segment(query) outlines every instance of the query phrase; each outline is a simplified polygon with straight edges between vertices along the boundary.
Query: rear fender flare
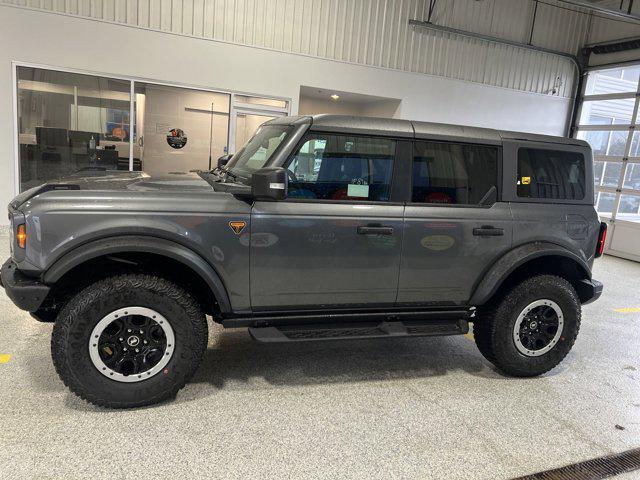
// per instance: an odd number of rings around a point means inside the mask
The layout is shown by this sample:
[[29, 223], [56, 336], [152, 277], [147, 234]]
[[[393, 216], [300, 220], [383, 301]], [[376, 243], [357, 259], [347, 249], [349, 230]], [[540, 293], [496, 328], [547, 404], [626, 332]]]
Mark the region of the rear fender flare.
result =
[[511, 273], [513, 273], [517, 268], [534, 259], [547, 256], [561, 256], [569, 259], [576, 263], [583, 274], [585, 279], [591, 279], [591, 271], [586, 261], [582, 258], [568, 249], [553, 243], [545, 242], [534, 242], [528, 244], [522, 245], [511, 250], [494, 263], [484, 275], [474, 290], [469, 303], [472, 305], [482, 305], [492, 297]]

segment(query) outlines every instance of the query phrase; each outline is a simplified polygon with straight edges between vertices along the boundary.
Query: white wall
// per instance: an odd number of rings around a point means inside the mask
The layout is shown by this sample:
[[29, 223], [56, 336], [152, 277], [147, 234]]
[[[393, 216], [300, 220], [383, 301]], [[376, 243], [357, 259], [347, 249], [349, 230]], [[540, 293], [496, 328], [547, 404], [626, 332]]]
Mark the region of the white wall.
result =
[[359, 115], [361, 110], [361, 105], [346, 101], [334, 102], [305, 96], [301, 95], [299, 99], [298, 113], [301, 115], [310, 115], [320, 113], [324, 113], [342, 115]]
[[[432, 76], [343, 63], [310, 57], [144, 30], [125, 26], [9, 7], [0, 5], [0, 44], [5, 46], [0, 52], [0, 205], [6, 204], [15, 194], [14, 120], [12, 110], [12, 60], [109, 74], [180, 83], [187, 85], [249, 92], [291, 98], [293, 114], [297, 112], [300, 85], [317, 85], [325, 88], [402, 99], [400, 118], [472, 125], [562, 135], [570, 106], [570, 99], [523, 92]], [[4, 215], [0, 221], [6, 223]]]
[[309, 115], [321, 113], [354, 115], [374, 117], [391, 118], [399, 118], [400, 106], [401, 101], [395, 100], [373, 100], [367, 103], [345, 101], [341, 100], [336, 102], [328, 99], [322, 99], [301, 95], [299, 99], [299, 104], [298, 113], [301, 115]]

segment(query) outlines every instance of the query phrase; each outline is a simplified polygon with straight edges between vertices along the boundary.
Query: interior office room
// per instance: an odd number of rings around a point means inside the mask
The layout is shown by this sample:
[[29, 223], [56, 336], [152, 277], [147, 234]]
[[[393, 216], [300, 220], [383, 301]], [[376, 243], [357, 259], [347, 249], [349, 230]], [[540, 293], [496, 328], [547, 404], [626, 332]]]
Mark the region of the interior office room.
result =
[[0, 0], [0, 206], [0, 285], [0, 470], [6, 478], [404, 478], [437, 479], [640, 478], [640, 136], [640, 0]]

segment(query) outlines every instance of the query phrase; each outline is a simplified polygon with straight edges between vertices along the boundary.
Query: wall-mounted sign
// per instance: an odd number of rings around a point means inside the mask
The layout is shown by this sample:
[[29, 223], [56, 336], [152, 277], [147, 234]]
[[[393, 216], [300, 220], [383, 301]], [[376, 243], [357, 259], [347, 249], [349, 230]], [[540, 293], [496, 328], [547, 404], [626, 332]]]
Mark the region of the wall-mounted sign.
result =
[[176, 128], [172, 128], [167, 135], [167, 142], [172, 148], [177, 149], [181, 149], [186, 145], [187, 141], [187, 137], [183, 131], [183, 130]]

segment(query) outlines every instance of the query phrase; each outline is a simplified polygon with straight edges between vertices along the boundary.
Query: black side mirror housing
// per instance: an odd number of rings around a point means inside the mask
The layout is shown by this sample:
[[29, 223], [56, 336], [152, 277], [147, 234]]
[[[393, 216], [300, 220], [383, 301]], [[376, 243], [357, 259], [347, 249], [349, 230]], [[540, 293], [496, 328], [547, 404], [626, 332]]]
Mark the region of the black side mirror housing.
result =
[[224, 167], [231, 159], [233, 155], [231, 154], [226, 154], [219, 157], [217, 163], [217, 167], [220, 168]]
[[252, 175], [252, 197], [257, 200], [276, 201], [285, 199], [287, 197], [288, 185], [288, 178], [286, 170], [281, 167], [266, 167], [256, 171]]

